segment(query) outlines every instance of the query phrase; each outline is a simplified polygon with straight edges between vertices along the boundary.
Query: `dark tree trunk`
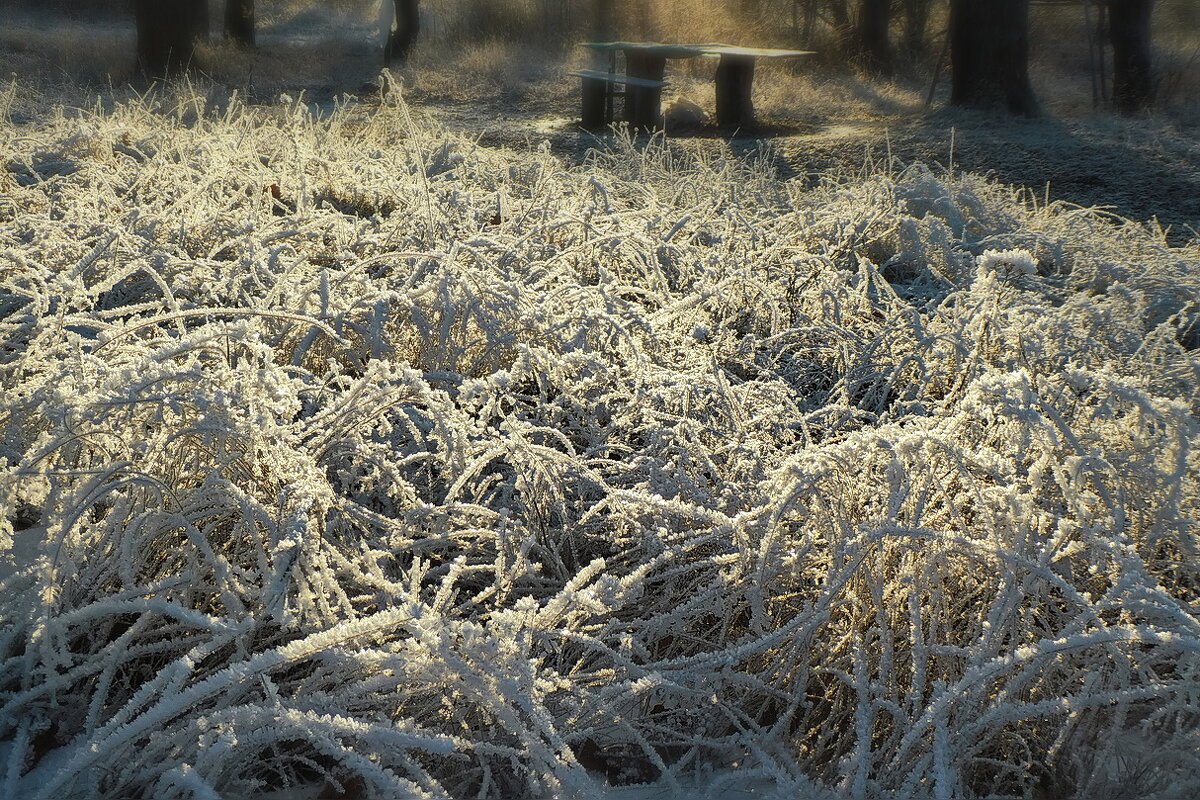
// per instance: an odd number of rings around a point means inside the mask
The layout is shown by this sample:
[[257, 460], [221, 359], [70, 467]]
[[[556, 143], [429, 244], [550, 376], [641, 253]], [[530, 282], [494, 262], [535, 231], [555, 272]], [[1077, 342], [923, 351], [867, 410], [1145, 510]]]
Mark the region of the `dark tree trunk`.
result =
[[592, 35], [595, 41], [611, 41], [614, 36], [615, 15], [614, 0], [593, 0], [593, 30]]
[[861, 0], [858, 24], [859, 49], [865, 66], [874, 73], [889, 74], [892, 64], [892, 56], [889, 36], [891, 12], [891, 0]]
[[849, 11], [845, 0], [826, 0], [826, 5], [831, 23], [838, 39], [844, 42], [848, 40], [848, 36], [853, 27], [851, 21]]
[[208, 0], [133, 0], [137, 31], [137, 51], [139, 68], [149, 77], [161, 77], [188, 69], [197, 41], [207, 41], [209, 30]]
[[415, 43], [420, 32], [419, 7], [419, 0], [393, 0], [395, 7], [395, 26], [389, 38], [385, 51], [385, 64], [390, 65], [394, 63], [402, 64], [406, 63], [412, 47]]
[[1028, 0], [951, 0], [950, 35], [952, 72], [952, 105], [982, 108], [1003, 108], [1011, 113], [1032, 116], [1039, 110], [1028, 75]]
[[903, 0], [903, 17], [904, 21], [903, 38], [903, 48], [907, 57], [914, 58], [924, 52], [931, 5], [931, 0]]
[[1109, 35], [1113, 50], [1113, 96], [1115, 109], [1122, 114], [1136, 114], [1149, 108], [1153, 100], [1153, 78], [1151, 48], [1151, 22], [1154, 0], [1109, 0]]
[[255, 17], [254, 0], [226, 0], [224, 16], [224, 33], [227, 38], [241, 45], [252, 48], [255, 46]]
[[852, 53], [856, 45], [855, 27], [851, 18], [847, 0], [825, 0], [826, 8], [834, 35], [841, 48]]

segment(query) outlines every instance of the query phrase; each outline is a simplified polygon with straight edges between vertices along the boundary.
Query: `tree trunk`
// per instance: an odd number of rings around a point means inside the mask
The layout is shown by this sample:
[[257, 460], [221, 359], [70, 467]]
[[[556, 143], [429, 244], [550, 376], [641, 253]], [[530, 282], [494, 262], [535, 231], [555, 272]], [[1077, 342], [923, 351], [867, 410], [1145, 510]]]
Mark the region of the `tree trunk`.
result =
[[614, 0], [593, 0], [593, 28], [592, 35], [595, 41], [611, 41], [615, 34], [615, 17]]
[[1109, 35], [1113, 50], [1113, 96], [1115, 109], [1122, 114], [1136, 114], [1149, 108], [1153, 100], [1153, 78], [1151, 48], [1151, 22], [1154, 0], [1109, 0]]
[[255, 47], [255, 17], [254, 0], [226, 0], [224, 16], [224, 32], [226, 37], [238, 44], [251, 48]]
[[952, 105], [982, 108], [1003, 108], [1011, 113], [1032, 116], [1039, 110], [1028, 75], [1028, 0], [952, 0], [950, 22], [952, 77]]
[[826, 7], [829, 12], [829, 24], [833, 25], [834, 33], [840, 42], [847, 42], [848, 32], [854, 29], [850, 21], [850, 11], [846, 6], [846, 0], [826, 0]]
[[865, 65], [870, 71], [881, 74], [889, 74], [892, 64], [892, 56], [889, 35], [891, 11], [891, 0], [861, 0], [858, 24], [859, 51]]
[[209, 30], [208, 0], [133, 0], [137, 32], [137, 52], [139, 69], [149, 77], [161, 77], [186, 70], [191, 61], [197, 41], [207, 41]]
[[902, 8], [904, 17], [903, 48], [907, 57], [914, 59], [924, 52], [926, 36], [931, 6], [931, 0], [904, 0]]
[[830, 22], [836, 39], [841, 47], [852, 52], [854, 44], [854, 27], [851, 20], [846, 0], [825, 0]]
[[417, 39], [420, 30], [419, 7], [419, 0], [393, 0], [395, 8], [395, 27], [390, 36], [385, 51], [385, 64], [390, 65], [394, 63], [402, 64], [406, 63], [411, 49]]

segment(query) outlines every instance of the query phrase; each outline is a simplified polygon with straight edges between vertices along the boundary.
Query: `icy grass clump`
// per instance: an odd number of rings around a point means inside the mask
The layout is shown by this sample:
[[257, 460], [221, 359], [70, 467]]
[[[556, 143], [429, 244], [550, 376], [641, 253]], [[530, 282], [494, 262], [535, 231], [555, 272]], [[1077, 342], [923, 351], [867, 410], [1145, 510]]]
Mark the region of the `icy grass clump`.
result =
[[1031, 253], [1024, 249], [1004, 251], [986, 250], [977, 260], [979, 274], [989, 275], [994, 274], [1034, 275], [1037, 270], [1037, 261]]
[[187, 96], [175, 106], [125, 103], [106, 113], [57, 114], [32, 132], [0, 124], [0, 178], [15, 210], [0, 226], [0, 548], [34, 516], [47, 528], [39, 556], [0, 581], [0, 741], [7, 742], [1, 795], [27, 797], [243, 797], [280, 785], [321, 784], [378, 797], [507, 797], [590, 792], [592, 778], [694, 784], [696, 774], [737, 766], [742, 779], [795, 787], [813, 779], [853, 797], [1089, 796], [1113, 781], [1118, 743], [1132, 734], [1159, 758], [1144, 791], [1200, 789], [1200, 598], [1198, 425], [1200, 246], [1169, 247], [1159, 232], [1064, 206], [1038, 208], [977, 177], [943, 179], [921, 169], [805, 190], [727, 152], [622, 144], [571, 169], [547, 151], [500, 153], [413, 122], [402, 103], [313, 119], [303, 104], [213, 112]]

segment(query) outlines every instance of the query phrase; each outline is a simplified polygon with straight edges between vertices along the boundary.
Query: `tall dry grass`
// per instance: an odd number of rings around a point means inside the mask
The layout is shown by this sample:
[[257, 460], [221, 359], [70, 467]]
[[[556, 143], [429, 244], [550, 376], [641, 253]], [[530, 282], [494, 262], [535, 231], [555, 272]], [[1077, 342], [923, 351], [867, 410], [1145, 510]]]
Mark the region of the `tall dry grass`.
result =
[[396, 89], [379, 108], [348, 107], [318, 119], [304, 102], [212, 108], [187, 90], [14, 124], [11, 91], [0, 104], [0, 490], [0, 732], [3, 794], [16, 797], [246, 797], [272, 787], [326, 783], [370, 796], [503, 797], [594, 793], [598, 775], [613, 783], [758, 780], [785, 798], [827, 790], [849, 797], [1092, 797], [1150, 769], [1146, 798], [1197, 789], [1200, 647], [1199, 323], [1200, 243], [1171, 247], [1160, 230], [1067, 204], [1046, 205], [978, 177], [913, 169], [805, 186], [777, 178], [766, 159], [622, 138], [573, 167], [544, 149], [501, 152], [415, 120]]

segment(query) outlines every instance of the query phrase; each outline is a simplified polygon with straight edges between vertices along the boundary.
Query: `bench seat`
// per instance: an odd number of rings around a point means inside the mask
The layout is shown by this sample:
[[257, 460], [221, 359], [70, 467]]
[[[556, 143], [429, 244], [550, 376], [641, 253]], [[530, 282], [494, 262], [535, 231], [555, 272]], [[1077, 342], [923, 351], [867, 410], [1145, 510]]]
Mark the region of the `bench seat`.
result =
[[663, 89], [669, 84], [665, 81], [648, 79], [597, 70], [584, 69], [571, 72], [569, 75], [586, 79], [600, 81], [611, 84], [620, 84], [645, 89]]
[[649, 126], [655, 123], [653, 119], [646, 121], [637, 109], [644, 109], [644, 115], [656, 115], [662, 89], [668, 85], [666, 81], [588, 69], [584, 69], [569, 73], [582, 79], [582, 124], [584, 128], [595, 129], [601, 128], [613, 121], [612, 99], [619, 93], [614, 90], [617, 85], [624, 86], [626, 118], [633, 124]]

